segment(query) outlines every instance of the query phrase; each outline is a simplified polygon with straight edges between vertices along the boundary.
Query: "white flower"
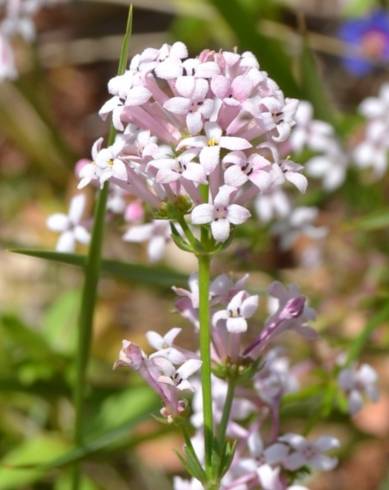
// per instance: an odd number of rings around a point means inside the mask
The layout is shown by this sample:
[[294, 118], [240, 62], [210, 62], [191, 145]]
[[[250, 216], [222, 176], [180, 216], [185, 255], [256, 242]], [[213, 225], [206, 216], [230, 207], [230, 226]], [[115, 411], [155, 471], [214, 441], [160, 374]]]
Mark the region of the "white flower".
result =
[[313, 120], [313, 107], [311, 103], [306, 101], [300, 101], [295, 116], [296, 124], [293, 128], [289, 141], [292, 148], [295, 152], [300, 152], [306, 147], [315, 151], [325, 151], [328, 145], [332, 140], [334, 136], [334, 130], [328, 123], [317, 120]]
[[290, 448], [291, 452], [283, 459], [282, 464], [288, 470], [294, 471], [304, 466], [308, 466], [314, 469], [322, 471], [331, 471], [337, 464], [338, 460], [325, 454], [328, 451], [334, 449], [339, 448], [340, 444], [338, 440], [334, 437], [328, 436], [321, 436], [313, 442], [309, 441], [299, 434], [288, 433], [280, 437], [279, 441], [286, 444]]
[[153, 361], [161, 372], [161, 374], [156, 381], [173, 386], [174, 386], [180, 391], [195, 391], [193, 386], [187, 379], [200, 369], [202, 362], [198, 359], [191, 359], [187, 360], [178, 368], [175, 367], [173, 363], [164, 357], [155, 356], [157, 357], [153, 357]]
[[220, 189], [214, 200], [214, 204], [201, 204], [197, 206], [192, 210], [191, 219], [192, 223], [196, 225], [209, 224], [210, 222], [212, 234], [216, 241], [223, 242], [227, 240], [230, 234], [230, 224], [237, 225], [244, 223], [250, 216], [250, 212], [245, 208], [237, 204], [230, 204], [231, 195], [235, 190], [235, 188], [224, 185]]
[[167, 244], [170, 240], [171, 235], [169, 222], [165, 220], [154, 220], [152, 223], [133, 226], [127, 231], [123, 237], [125, 241], [137, 243], [148, 242], [148, 254], [150, 261], [154, 262], [160, 260], [164, 253]]
[[348, 161], [348, 156], [342, 149], [338, 142], [330, 142], [322, 154], [312, 157], [306, 164], [306, 171], [308, 175], [317, 178], [322, 179], [323, 188], [328, 191], [332, 191], [338, 188], [345, 180]]
[[57, 213], [50, 216], [47, 221], [47, 225], [50, 230], [60, 233], [59, 239], [57, 243], [56, 250], [62, 252], [73, 252], [77, 241], [83, 244], [88, 244], [90, 240], [90, 234], [81, 223], [82, 216], [85, 208], [86, 200], [84, 195], [80, 194], [73, 197], [70, 203], [68, 214]]
[[127, 171], [125, 163], [119, 158], [118, 158], [124, 146], [124, 140], [121, 138], [117, 138], [114, 144], [106, 148], [102, 148], [103, 138], [99, 138], [93, 145], [92, 150], [92, 162], [85, 164], [81, 169], [79, 173], [80, 181], [77, 187], [80, 189], [86, 186], [93, 180], [98, 179], [101, 186], [108, 180], [113, 177], [126, 181], [127, 179]]
[[291, 204], [286, 193], [280, 189], [276, 188], [263, 193], [259, 193], [255, 201], [255, 209], [258, 216], [265, 224], [275, 218], [286, 218], [291, 211]]
[[259, 297], [256, 295], [249, 296], [246, 291], [240, 291], [232, 298], [227, 307], [227, 309], [216, 312], [213, 316], [212, 322], [215, 327], [219, 321], [225, 321], [227, 330], [232, 333], [241, 333], [247, 331], [247, 319], [253, 316], [258, 306]]
[[280, 247], [285, 250], [290, 249], [301, 235], [305, 235], [312, 239], [317, 240], [323, 238], [327, 232], [326, 228], [322, 227], [316, 227], [313, 223], [316, 219], [318, 215], [318, 209], [311, 207], [300, 207], [293, 210], [291, 214], [284, 220], [276, 223], [272, 228], [273, 233], [280, 238]]
[[339, 384], [346, 394], [348, 398], [348, 404], [351, 415], [354, 415], [362, 408], [364, 395], [373, 402], [377, 401], [379, 396], [377, 384], [378, 378], [377, 373], [369, 364], [363, 364], [358, 368], [354, 366], [342, 369], [339, 374], [338, 379]]
[[389, 83], [384, 83], [380, 89], [378, 97], [369, 97], [362, 101], [359, 107], [359, 111], [362, 115], [368, 119], [376, 119], [378, 118], [387, 119], [389, 110]]
[[166, 358], [174, 364], [182, 364], [186, 359], [184, 354], [178, 349], [174, 347], [174, 341], [180, 333], [182, 329], [176, 327], [171, 329], [163, 336], [158, 333], [154, 331], [150, 331], [146, 332], [146, 336], [148, 343], [157, 351], [150, 355], [150, 359], [157, 356]]
[[353, 154], [355, 162], [360, 168], [372, 167], [376, 178], [382, 176], [387, 167], [388, 150], [389, 146], [388, 141], [388, 135], [389, 123], [378, 120], [373, 120], [368, 125], [366, 129], [365, 138], [354, 150], [354, 154]]

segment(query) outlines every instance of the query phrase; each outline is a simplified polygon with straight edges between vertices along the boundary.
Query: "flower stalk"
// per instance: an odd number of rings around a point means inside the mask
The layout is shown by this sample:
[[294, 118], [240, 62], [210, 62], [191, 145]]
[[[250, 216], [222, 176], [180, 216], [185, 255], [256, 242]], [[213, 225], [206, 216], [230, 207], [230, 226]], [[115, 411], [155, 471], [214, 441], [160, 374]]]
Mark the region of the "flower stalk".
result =
[[209, 294], [210, 272], [210, 257], [206, 255], [198, 255], [199, 281], [199, 313], [200, 335], [200, 352], [202, 364], [201, 369], [201, 380], [203, 400], [204, 434], [205, 464], [206, 475], [210, 476], [212, 469], [213, 435], [212, 393], [211, 380], [211, 355], [210, 348], [211, 344], [210, 325]]
[[[87, 388], [86, 380], [93, 333], [93, 324], [100, 270], [105, 220], [109, 190], [109, 183], [105, 182], [98, 194], [95, 208], [91, 241], [85, 268], [85, 276], [81, 300], [81, 306], [79, 319], [78, 342], [76, 360], [76, 378], [74, 392], [75, 417], [74, 442], [77, 447], [84, 445], [85, 400]], [[132, 6], [129, 10], [125, 34], [122, 44], [118, 69], [118, 74], [124, 73], [128, 57], [128, 45], [132, 28]], [[81, 474], [79, 462], [74, 467], [72, 485], [72, 490], [79, 490], [81, 483]], [[113, 143], [116, 135], [115, 129], [111, 126], [107, 140], [109, 146]]]

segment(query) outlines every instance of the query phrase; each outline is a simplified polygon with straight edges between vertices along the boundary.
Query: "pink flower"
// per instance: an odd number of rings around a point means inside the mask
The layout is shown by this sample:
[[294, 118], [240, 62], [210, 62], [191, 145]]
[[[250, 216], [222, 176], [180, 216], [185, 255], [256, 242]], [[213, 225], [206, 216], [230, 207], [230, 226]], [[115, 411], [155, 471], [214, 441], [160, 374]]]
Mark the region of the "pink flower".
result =
[[297, 287], [293, 285], [286, 287], [281, 282], [274, 282], [269, 288], [270, 295], [277, 299], [277, 309], [274, 314], [270, 316], [261, 332], [258, 336], [244, 351], [245, 356], [255, 357], [277, 336], [287, 330], [293, 330], [297, 332], [311, 340], [315, 339], [317, 335], [314, 329], [306, 324], [315, 318], [315, 314], [314, 310], [306, 305], [305, 298], [299, 294]]
[[271, 182], [271, 171], [272, 167], [271, 162], [259, 154], [252, 154], [248, 156], [243, 151], [235, 151], [226, 155], [223, 160], [223, 164], [231, 164], [224, 173], [224, 179], [226, 184], [231, 186], [238, 187], [242, 186], [249, 180], [262, 191], [267, 189]]
[[242, 150], [250, 148], [252, 146], [246, 139], [238, 137], [224, 136], [222, 128], [216, 123], [212, 122], [209, 122], [204, 125], [205, 136], [196, 136], [188, 138], [182, 140], [177, 147], [177, 149], [184, 147], [195, 148], [199, 148], [199, 160], [203, 167], [207, 175], [211, 174], [215, 169], [219, 163], [220, 159], [220, 153], [221, 149], [236, 150]]
[[237, 225], [244, 223], [250, 216], [250, 212], [242, 206], [230, 203], [231, 195], [235, 190], [235, 189], [229, 186], [223, 186], [220, 189], [214, 200], [214, 204], [201, 204], [197, 206], [192, 210], [191, 219], [192, 223], [196, 225], [209, 224], [211, 225], [212, 234], [216, 241], [223, 242], [227, 240], [230, 234], [230, 224]]

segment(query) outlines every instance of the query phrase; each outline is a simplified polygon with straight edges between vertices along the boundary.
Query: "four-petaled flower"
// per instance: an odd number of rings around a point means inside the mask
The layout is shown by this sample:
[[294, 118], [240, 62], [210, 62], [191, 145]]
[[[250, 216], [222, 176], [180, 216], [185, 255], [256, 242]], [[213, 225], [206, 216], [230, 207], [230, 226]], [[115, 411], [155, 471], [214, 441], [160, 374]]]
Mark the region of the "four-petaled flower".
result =
[[211, 174], [215, 169], [219, 163], [221, 149], [236, 150], [244, 150], [249, 148], [252, 146], [250, 142], [243, 138], [239, 137], [223, 136], [223, 129], [216, 123], [212, 122], [208, 122], [204, 124], [205, 136], [195, 136], [184, 139], [178, 145], [177, 150], [184, 147], [197, 148], [199, 155], [199, 160], [203, 167], [207, 175]]
[[247, 331], [247, 319], [253, 316], [258, 306], [259, 299], [258, 295], [254, 295], [250, 296], [246, 291], [240, 291], [234, 296], [228, 304], [227, 309], [216, 312], [213, 317], [212, 322], [215, 327], [220, 321], [224, 321], [227, 329], [230, 333], [241, 333]]
[[160, 376], [157, 378], [158, 382], [176, 387], [180, 391], [194, 391], [194, 388], [188, 379], [189, 378], [200, 369], [202, 362], [198, 359], [191, 359], [187, 360], [177, 368], [175, 366], [169, 359], [161, 356], [156, 356], [152, 359], [161, 372]]
[[57, 243], [56, 250], [62, 252], [73, 252], [77, 241], [83, 244], [88, 244], [90, 240], [90, 234], [82, 223], [82, 215], [83, 215], [86, 203], [86, 198], [82, 193], [73, 197], [70, 203], [68, 214], [56, 213], [50, 216], [47, 221], [47, 225], [50, 230], [61, 233]]
[[217, 242], [223, 242], [227, 240], [230, 234], [230, 224], [237, 225], [244, 223], [251, 215], [249, 211], [241, 205], [230, 203], [231, 199], [231, 194], [235, 192], [235, 188], [226, 185], [221, 187], [212, 204], [208, 203], [198, 205], [192, 210], [191, 219], [192, 223], [196, 225], [210, 224], [213, 237]]
[[343, 391], [346, 393], [348, 400], [348, 407], [351, 414], [354, 415], [362, 409], [364, 396], [365, 396], [372, 401], [377, 401], [379, 396], [377, 384], [378, 377], [376, 372], [369, 364], [363, 364], [359, 367], [353, 366], [342, 369], [339, 374], [338, 378], [338, 382]]

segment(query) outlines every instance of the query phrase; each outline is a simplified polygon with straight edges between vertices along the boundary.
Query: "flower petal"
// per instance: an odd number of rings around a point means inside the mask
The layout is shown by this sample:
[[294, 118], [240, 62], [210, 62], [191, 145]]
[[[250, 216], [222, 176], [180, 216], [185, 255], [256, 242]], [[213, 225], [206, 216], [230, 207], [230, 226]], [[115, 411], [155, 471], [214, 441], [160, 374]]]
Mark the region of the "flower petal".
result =
[[227, 218], [230, 223], [237, 225], [244, 223], [251, 215], [250, 211], [244, 207], [236, 204], [232, 204], [228, 206], [228, 211]]
[[191, 215], [191, 219], [192, 223], [197, 225], [209, 223], [213, 220], [214, 208], [211, 204], [200, 204], [193, 209]]
[[228, 220], [226, 219], [220, 219], [211, 223], [211, 228], [212, 234], [215, 240], [219, 242], [223, 242], [227, 240], [230, 234], [230, 224]]

